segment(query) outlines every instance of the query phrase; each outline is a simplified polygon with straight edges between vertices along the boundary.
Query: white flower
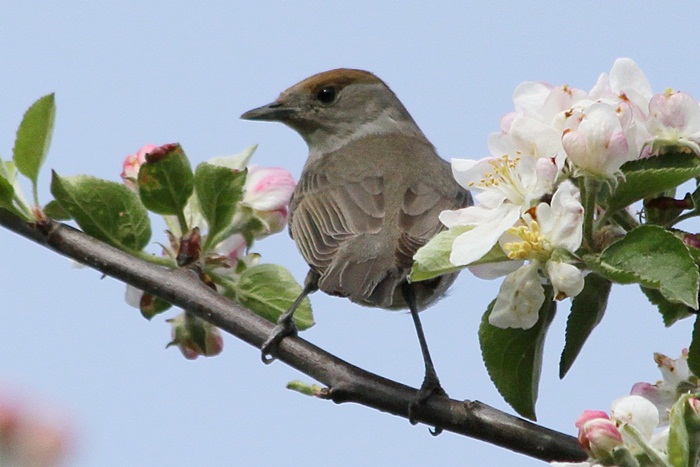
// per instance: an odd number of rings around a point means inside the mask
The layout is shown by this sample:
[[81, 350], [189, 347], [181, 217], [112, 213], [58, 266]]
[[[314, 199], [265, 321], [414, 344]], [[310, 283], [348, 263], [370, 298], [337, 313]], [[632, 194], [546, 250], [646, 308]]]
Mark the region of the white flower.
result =
[[540, 164], [534, 159], [527, 157], [511, 159], [508, 155], [500, 158], [488, 157], [478, 161], [453, 158], [452, 163], [454, 177], [464, 188], [482, 191], [475, 196], [477, 205], [454, 211], [443, 211], [439, 219], [448, 227], [459, 225], [473, 226], [474, 228], [457, 237], [453, 245], [450, 260], [454, 265], [467, 265], [481, 258], [494, 246], [505, 232], [517, 223], [521, 215], [549, 190], [554, 180], [544, 178], [555, 176], [556, 170], [547, 170], [546, 164], [553, 165], [551, 161]]
[[526, 212], [522, 217], [522, 225], [509, 229], [507, 234], [501, 240], [502, 247], [512, 260], [529, 260], [530, 263], [509, 274], [503, 282], [489, 319], [490, 324], [503, 328], [510, 327], [528, 329], [537, 322], [539, 310], [545, 299], [544, 291], [541, 281], [546, 277], [554, 288], [555, 298], [561, 299], [578, 295], [583, 288], [584, 280], [582, 271], [567, 261], [581, 245], [582, 237], [583, 208], [578, 200], [578, 189], [568, 180], [562, 183], [555, 193], [550, 204], [540, 203], [535, 210], [534, 217]]

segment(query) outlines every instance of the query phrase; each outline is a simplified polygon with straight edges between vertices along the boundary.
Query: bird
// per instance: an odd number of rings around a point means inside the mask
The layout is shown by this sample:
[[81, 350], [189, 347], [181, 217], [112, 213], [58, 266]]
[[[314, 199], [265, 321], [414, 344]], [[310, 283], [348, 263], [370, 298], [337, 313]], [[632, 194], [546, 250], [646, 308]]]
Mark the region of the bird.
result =
[[449, 162], [441, 158], [399, 99], [386, 83], [370, 72], [357, 69], [340, 68], [316, 74], [283, 91], [275, 101], [244, 113], [241, 119], [280, 122], [297, 132], [308, 145], [309, 154], [289, 205], [289, 232], [309, 267], [301, 294], [288, 310], [280, 316], [277, 325], [261, 348], [263, 361], [269, 364], [283, 337], [296, 334], [293, 319], [294, 311], [308, 295], [318, 290], [330, 295], [344, 297], [359, 305], [391, 310], [410, 309], [425, 365], [425, 375], [422, 385], [408, 408], [408, 418], [413, 424], [415, 409], [434, 395], [446, 395], [440, 384], [428, 347], [418, 312], [441, 298], [458, 274], [450, 273], [424, 282], [409, 282], [409, 275], [416, 251], [445, 228], [437, 218], [442, 211], [459, 209], [473, 204], [470, 194], [454, 180]]

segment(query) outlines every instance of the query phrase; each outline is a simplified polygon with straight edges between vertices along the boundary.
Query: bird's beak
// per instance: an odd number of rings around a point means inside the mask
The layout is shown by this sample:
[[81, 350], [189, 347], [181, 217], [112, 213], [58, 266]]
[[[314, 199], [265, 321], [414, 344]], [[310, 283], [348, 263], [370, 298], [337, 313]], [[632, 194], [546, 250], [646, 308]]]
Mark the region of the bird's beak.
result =
[[276, 101], [275, 102], [250, 110], [241, 115], [241, 119], [249, 120], [270, 121], [278, 121], [282, 122], [287, 120], [291, 115], [295, 113], [297, 109]]

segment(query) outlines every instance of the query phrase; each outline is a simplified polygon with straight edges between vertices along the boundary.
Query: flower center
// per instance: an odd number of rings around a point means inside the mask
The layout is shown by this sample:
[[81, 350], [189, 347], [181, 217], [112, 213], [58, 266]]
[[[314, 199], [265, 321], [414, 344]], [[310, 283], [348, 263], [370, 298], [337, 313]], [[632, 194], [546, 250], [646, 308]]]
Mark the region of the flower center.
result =
[[506, 243], [503, 248], [509, 258], [515, 260], [522, 260], [531, 259], [538, 260], [543, 263], [551, 256], [551, 248], [548, 238], [541, 234], [540, 228], [537, 221], [533, 220], [528, 225], [509, 228], [507, 232], [523, 240], [521, 241]]

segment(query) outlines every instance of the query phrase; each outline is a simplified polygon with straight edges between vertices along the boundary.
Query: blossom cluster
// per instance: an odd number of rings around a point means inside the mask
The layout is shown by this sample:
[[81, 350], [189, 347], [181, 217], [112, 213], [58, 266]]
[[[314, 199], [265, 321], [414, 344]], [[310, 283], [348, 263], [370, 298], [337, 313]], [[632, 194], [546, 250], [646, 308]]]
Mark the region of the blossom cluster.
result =
[[[621, 166], [628, 161], [662, 154], [668, 145], [700, 155], [700, 104], [687, 93], [669, 90], [654, 95], [647, 79], [639, 67], [630, 59], [617, 59], [609, 74], [603, 73], [589, 92], [566, 85], [556, 86], [540, 82], [524, 82], [514, 92], [514, 111], [501, 118], [500, 131], [491, 135], [488, 142], [491, 155], [480, 160], [452, 159], [454, 178], [465, 188], [475, 192], [476, 205], [453, 211], [444, 211], [439, 218], [449, 228], [467, 228], [453, 242], [449, 260], [455, 267], [469, 266], [474, 274], [482, 278], [506, 276], [489, 318], [490, 323], [501, 328], [530, 328], [538, 321], [538, 311], [545, 300], [544, 283], [552, 287], [556, 300], [578, 295], [584, 287], [584, 273], [578, 253], [581, 248], [594, 249], [591, 232], [596, 207], [595, 194], [604, 185], [614, 188]], [[495, 248], [502, 250], [503, 261], [486, 262], [482, 259]], [[581, 196], [587, 187], [588, 197]]]
[[[286, 169], [247, 165], [255, 147], [233, 156], [219, 157], [208, 160], [209, 164], [239, 172], [246, 171], [242, 195], [229, 226], [224, 227], [209, 251], [199, 252], [203, 244], [200, 232], [207, 232], [208, 226], [199, 201], [195, 195], [190, 198], [184, 210], [188, 231], [183, 231], [183, 225], [175, 215], [163, 216], [168, 229], [169, 242], [163, 246], [163, 256], [175, 259], [185, 251], [194, 257], [205, 256], [204, 260], [216, 266], [214, 270], [220, 276], [234, 281], [240, 269], [255, 266], [260, 258], [257, 254], [247, 254], [253, 241], [281, 231], [286, 225], [288, 214], [288, 204], [297, 183]], [[196, 359], [199, 355], [210, 356], [219, 354], [223, 347], [223, 340], [218, 328], [187, 313], [168, 320], [172, 327], [172, 340], [169, 345], [177, 346], [187, 359]], [[124, 161], [121, 176], [126, 186], [135, 192], [139, 191], [138, 180], [140, 169], [147, 161], [148, 155], [160, 149], [156, 145], [148, 144], [135, 153], [127, 156]], [[126, 299], [127, 303], [142, 310], [157, 307], [155, 297], [144, 295], [143, 291], [127, 286]]]
[[689, 371], [687, 360], [688, 353], [686, 348], [678, 359], [672, 359], [661, 354], [655, 354], [654, 358], [664, 379], [654, 384], [638, 383], [634, 385], [629, 396], [622, 397], [612, 403], [610, 414], [602, 411], [585, 410], [577, 419], [578, 437], [581, 447], [590, 455], [589, 460], [582, 463], [568, 463], [552, 462], [559, 467], [591, 467], [615, 465], [649, 465], [660, 466], [675, 465], [668, 460], [673, 457], [679, 458], [678, 452], [697, 453], [697, 438], [700, 428], [700, 400], [695, 394], [698, 389], [698, 378]]

